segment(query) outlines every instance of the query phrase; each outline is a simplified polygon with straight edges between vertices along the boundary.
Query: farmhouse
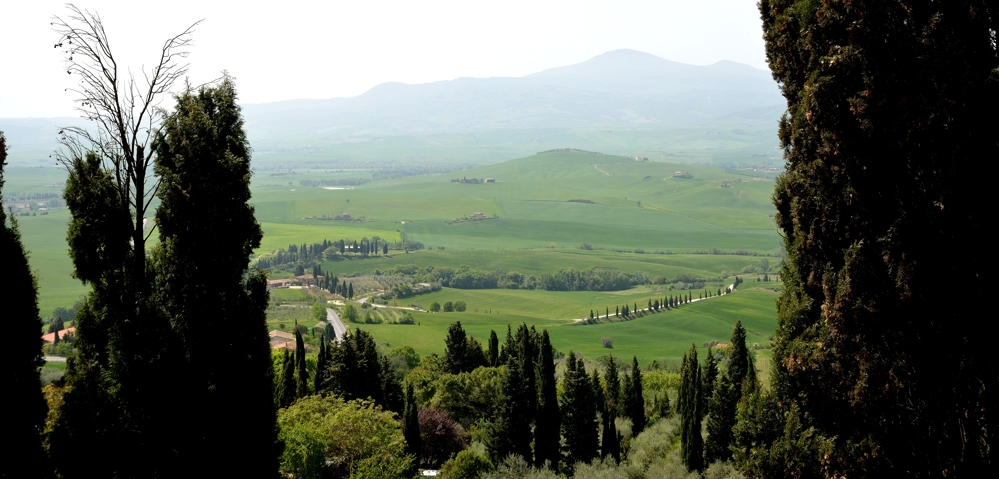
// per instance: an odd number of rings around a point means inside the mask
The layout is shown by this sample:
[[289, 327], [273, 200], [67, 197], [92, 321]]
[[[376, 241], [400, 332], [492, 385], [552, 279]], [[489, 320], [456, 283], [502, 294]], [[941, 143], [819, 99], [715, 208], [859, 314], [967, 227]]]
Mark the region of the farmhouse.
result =
[[62, 341], [67, 334], [71, 335], [75, 335], [75, 327], [70, 327], [59, 331], [57, 333], [49, 333], [41, 336], [42, 340], [48, 343], [54, 343], [56, 334], [58, 334], [59, 339]]
[[268, 280], [268, 288], [272, 289], [287, 288], [291, 286], [292, 280], [290, 279], [277, 279], [273, 280]]
[[272, 349], [286, 349], [293, 352], [296, 348], [296, 343], [294, 334], [288, 332], [276, 330], [269, 331], [269, 342]]
[[473, 212], [470, 218], [473, 219], [485, 219], [485, 215], [481, 212]]
[[679, 177], [683, 175], [682, 171], [676, 171], [674, 174], [675, 177]]
[[495, 183], [495, 179], [493, 178], [485, 178], [484, 181], [486, 183]]
[[351, 219], [351, 215], [347, 213], [339, 213], [335, 218], [335, 220], [349, 221]]

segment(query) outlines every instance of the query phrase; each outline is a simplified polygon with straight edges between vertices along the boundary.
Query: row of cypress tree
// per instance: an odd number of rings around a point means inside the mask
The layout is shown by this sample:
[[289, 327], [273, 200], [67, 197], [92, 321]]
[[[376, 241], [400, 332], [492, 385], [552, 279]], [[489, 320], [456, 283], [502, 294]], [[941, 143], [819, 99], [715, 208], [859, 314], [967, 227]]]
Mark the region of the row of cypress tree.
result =
[[[713, 349], [709, 347], [703, 365], [699, 364], [696, 346], [692, 344], [690, 349], [683, 357], [680, 373], [681, 379], [676, 407], [676, 411], [680, 418], [681, 458], [690, 470], [700, 471], [713, 462], [731, 460], [737, 414], [737, 406], [745, 392], [756, 391], [756, 378], [752, 357], [746, 345], [746, 331], [739, 320], [735, 325], [728, 348], [728, 361], [725, 369], [720, 371]], [[708, 416], [706, 443], [702, 435], [702, 421]]]
[[[596, 368], [588, 375], [581, 359], [571, 352], [567, 357], [561, 397], [557, 394], [554, 354], [546, 329], [540, 333], [522, 323], [515, 332], [508, 327], [506, 342], [500, 345], [495, 331], [491, 331], [487, 352], [483, 352], [478, 342], [467, 337], [459, 321], [449, 329], [444, 360], [445, 373], [458, 374], [482, 366], [506, 368], [497, 409], [486, 430], [486, 447], [493, 460], [498, 462], [510, 455], [518, 455], [537, 467], [559, 468], [560, 463], [571, 469], [576, 462], [589, 462], [600, 455], [620, 459], [620, 438], [616, 430], [615, 417], [631, 418], [634, 434], [641, 433], [645, 424], [645, 407], [641, 374], [637, 358], [633, 358], [631, 375], [625, 375], [622, 383], [616, 359], [610, 356], [602, 384]], [[564, 437], [565, 446], [559, 446]]]

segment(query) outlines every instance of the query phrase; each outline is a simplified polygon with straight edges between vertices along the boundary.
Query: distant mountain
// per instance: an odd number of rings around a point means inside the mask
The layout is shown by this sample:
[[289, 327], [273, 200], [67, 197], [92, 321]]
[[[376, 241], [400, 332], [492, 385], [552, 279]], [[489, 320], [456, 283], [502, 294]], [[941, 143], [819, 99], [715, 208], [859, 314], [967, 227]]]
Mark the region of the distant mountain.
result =
[[296, 100], [243, 106], [249, 132], [260, 139], [307, 137], [330, 140], [369, 136], [415, 135], [439, 133], [466, 133], [481, 130], [508, 129], [630, 127], [661, 125], [706, 124], [724, 118], [728, 122], [741, 118], [776, 120], [785, 104], [770, 73], [741, 64], [725, 61], [707, 66], [693, 66], [670, 61], [634, 50], [616, 50], [595, 57], [583, 63], [551, 69], [519, 78], [467, 78], [414, 85], [387, 83], [376, 86], [358, 97], [321, 100]]
[[[756, 129], [776, 130], [776, 122], [786, 104], [769, 72], [725, 60], [708, 66], [686, 65], [633, 50], [615, 50], [574, 65], [559, 67], [518, 78], [465, 78], [421, 84], [383, 83], [356, 97], [319, 100], [298, 100], [243, 105], [249, 139], [257, 153], [283, 154], [289, 152], [339, 150], [331, 158], [398, 158], [401, 152], [412, 152], [415, 143], [425, 159], [441, 159], [457, 154], [465, 160], [500, 146], [517, 151], [496, 150], [496, 159], [520, 156], [537, 150], [533, 137], [562, 136], [568, 131], [614, 130], [706, 125], [749, 125]], [[57, 127], [83, 123], [77, 118], [29, 119], [0, 119], [0, 129], [7, 133], [11, 162], [36, 166], [49, 164], [48, 155], [56, 146]], [[573, 139], [571, 133], [565, 141], [543, 147], [575, 147], [630, 152], [634, 149], [617, 138], [607, 144], [591, 139]], [[408, 136], [399, 148], [371, 153], [375, 142], [360, 147], [369, 140]], [[499, 130], [516, 131], [517, 141], [491, 139], [474, 133]], [[457, 147], [446, 142], [463, 135]], [[452, 135], [442, 141], [440, 135]]]

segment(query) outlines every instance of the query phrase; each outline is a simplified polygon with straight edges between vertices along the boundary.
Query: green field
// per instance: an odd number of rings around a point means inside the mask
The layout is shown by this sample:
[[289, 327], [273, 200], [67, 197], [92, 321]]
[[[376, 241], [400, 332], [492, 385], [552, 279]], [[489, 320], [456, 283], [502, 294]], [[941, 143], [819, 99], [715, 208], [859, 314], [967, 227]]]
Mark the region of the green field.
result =
[[[767, 345], [775, 327], [775, 292], [752, 288], [694, 303], [629, 321], [582, 326], [571, 319], [588, 313], [591, 308], [604, 312], [604, 307], [627, 302], [639, 302], [640, 308], [651, 295], [640, 288], [628, 291], [604, 293], [584, 292], [557, 292], [514, 290], [445, 290], [413, 298], [413, 302], [429, 305], [432, 301], [465, 300], [469, 309], [462, 313], [413, 313], [419, 325], [387, 325], [349, 324], [350, 329], [360, 328], [371, 332], [380, 346], [387, 348], [399, 345], [410, 345], [422, 355], [434, 353], [443, 354], [447, 329], [454, 321], [461, 321], [463, 328], [485, 344], [491, 330], [495, 330], [502, 341], [508, 325], [516, 326], [523, 323], [548, 330], [554, 347], [565, 353], [572, 350], [591, 358], [612, 353], [618, 356], [637, 356], [642, 365], [654, 360], [678, 361], [693, 343], [703, 350], [702, 343], [713, 340], [727, 343], [737, 319], [741, 319], [748, 332], [747, 343]], [[613, 349], [604, 348], [599, 341], [603, 336], [613, 339]]]
[[[256, 214], [265, 234], [259, 253], [296, 244], [377, 236], [392, 243], [403, 238], [424, 243], [429, 249], [365, 258], [340, 258], [322, 263], [323, 270], [339, 276], [376, 274], [401, 265], [469, 267], [539, 276], [563, 268], [610, 268], [673, 279], [679, 273], [709, 279], [740, 273], [746, 266], [759, 264], [759, 255], [774, 255], [780, 244], [772, 219], [773, 173], [683, 165], [580, 152], [549, 152], [459, 172], [373, 181], [344, 190], [301, 186], [300, 180], [370, 177], [372, 171], [309, 167], [257, 173], [251, 186]], [[365, 324], [383, 344], [409, 344], [424, 354], [443, 351], [443, 338], [449, 323], [460, 319], [470, 332], [484, 341], [492, 328], [503, 334], [506, 325], [525, 323], [548, 328], [559, 351], [578, 350], [589, 357], [607, 353], [598, 340], [605, 336], [613, 338], [615, 354], [638, 355], [642, 361], [678, 358], [691, 342], [726, 341], [736, 318], [742, 317], [751, 333], [750, 341], [764, 344], [774, 328], [774, 292], [746, 291], [627, 322], [581, 326], [570, 320], [628, 302], [643, 304], [670, 292], [651, 293], [646, 286], [618, 292], [558, 292], [515, 290], [447, 290], [399, 301], [406, 304], [460, 299], [468, 303], [468, 312], [441, 314], [415, 313], [419, 326]], [[57, 208], [47, 215], [19, 218], [33, 268], [38, 273], [42, 314], [47, 316], [55, 307], [72, 305], [87, 289], [72, 278], [65, 240], [68, 211]], [[66, 173], [56, 168], [9, 169], [6, 190], [11, 193], [58, 192]], [[496, 183], [474, 184], [451, 183], [452, 178], [494, 178]], [[364, 220], [351, 222], [311, 219], [341, 213]], [[445, 221], [471, 216], [474, 211], [495, 218], [449, 224]], [[278, 293], [278, 300], [300, 302], [303, 294], [289, 290]], [[289, 318], [273, 318], [272, 327]], [[674, 177], [678, 170], [690, 178]], [[708, 283], [712, 291], [723, 284]]]

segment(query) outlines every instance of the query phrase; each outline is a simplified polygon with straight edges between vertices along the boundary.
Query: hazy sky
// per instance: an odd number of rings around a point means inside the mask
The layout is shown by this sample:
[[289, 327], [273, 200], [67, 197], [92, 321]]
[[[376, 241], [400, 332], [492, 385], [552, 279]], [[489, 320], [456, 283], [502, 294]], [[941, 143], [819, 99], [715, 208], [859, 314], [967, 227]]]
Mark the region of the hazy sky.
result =
[[[754, 0], [607, 0], [603, 1], [521, 0], [298, 1], [284, 0], [264, 3], [174, 0], [166, 3], [93, 0], [76, 4], [100, 15], [120, 65], [129, 65], [134, 73], [155, 62], [163, 41], [197, 20], [204, 20], [195, 33], [189, 61], [191, 82], [196, 85], [218, 77], [223, 68], [233, 75], [243, 103], [257, 103], [298, 98], [325, 98], [355, 96], [386, 81], [421, 83], [467, 77], [521, 76], [549, 68], [577, 63], [610, 50], [629, 47], [671, 60], [702, 66], [726, 59], [766, 69], [761, 24]], [[50, 25], [52, 15], [67, 16], [63, 1], [34, 0], [5, 2], [0, 39], [4, 67], [0, 79], [0, 117], [74, 116], [71, 98], [63, 89], [72, 85], [73, 77], [65, 73]]]

